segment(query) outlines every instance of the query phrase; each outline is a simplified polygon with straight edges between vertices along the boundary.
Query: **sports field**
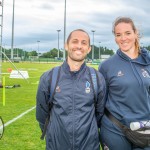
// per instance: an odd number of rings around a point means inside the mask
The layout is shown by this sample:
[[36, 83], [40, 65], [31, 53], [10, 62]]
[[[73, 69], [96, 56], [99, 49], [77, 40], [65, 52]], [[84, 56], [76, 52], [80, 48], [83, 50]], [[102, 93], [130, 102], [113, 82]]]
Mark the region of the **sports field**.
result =
[[[40, 137], [41, 133], [37, 122], [35, 116], [36, 91], [37, 89], [39, 79], [42, 73], [55, 66], [57, 66], [61, 64], [59, 63], [54, 63], [48, 64], [44, 63], [26, 63], [22, 62], [13, 64], [18, 68], [18, 69], [24, 71], [28, 71], [29, 76], [28, 81], [27, 81], [23, 79], [15, 79], [9, 78], [10, 74], [8, 74], [8, 68], [12, 68], [14, 71], [15, 69], [12, 64], [8, 62], [8, 63], [4, 62], [6, 63], [2, 63], [2, 72], [7, 74], [4, 74], [6, 82], [6, 86], [10, 87], [14, 85], [20, 85], [20, 87], [10, 88], [5, 88], [5, 106], [3, 106], [3, 90], [4, 89], [0, 88], [0, 116], [2, 117], [5, 124], [6, 125], [2, 139], [0, 139], [0, 150], [44, 150], [45, 148], [45, 141], [40, 140]], [[94, 66], [97, 70], [98, 65], [94, 65]]]

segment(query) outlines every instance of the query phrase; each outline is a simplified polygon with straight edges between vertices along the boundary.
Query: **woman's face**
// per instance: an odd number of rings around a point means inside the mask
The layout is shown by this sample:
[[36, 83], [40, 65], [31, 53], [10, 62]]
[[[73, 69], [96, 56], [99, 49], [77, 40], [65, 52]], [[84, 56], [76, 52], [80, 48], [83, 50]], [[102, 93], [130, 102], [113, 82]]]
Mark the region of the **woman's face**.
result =
[[135, 42], [138, 36], [137, 37], [137, 33], [135, 33], [133, 29], [131, 24], [129, 23], [119, 23], [115, 28], [115, 40], [121, 50], [125, 52], [131, 51], [135, 51]]

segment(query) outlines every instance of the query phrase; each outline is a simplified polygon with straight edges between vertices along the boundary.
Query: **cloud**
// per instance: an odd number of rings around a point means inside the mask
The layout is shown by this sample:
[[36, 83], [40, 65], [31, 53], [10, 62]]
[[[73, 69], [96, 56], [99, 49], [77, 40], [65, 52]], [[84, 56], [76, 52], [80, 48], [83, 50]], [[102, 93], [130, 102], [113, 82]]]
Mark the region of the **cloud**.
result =
[[[78, 28], [82, 28], [86, 30], [89, 34], [92, 42], [93, 37], [91, 30], [95, 30], [94, 37], [95, 45], [98, 46], [100, 41], [101, 46], [105, 46], [113, 49], [117, 49], [117, 45], [115, 44], [114, 39], [112, 32], [112, 24], [116, 17], [121, 16], [126, 16], [130, 17], [134, 20], [137, 27], [144, 35], [141, 42], [148, 46], [150, 39], [150, 31], [149, 26], [150, 22], [149, 17], [149, 11], [150, 1], [144, 0], [125, 0], [108, 0], [104, 1], [96, 0], [71, 0], [66, 0], [66, 33], [66, 37], [73, 30]], [[58, 39], [58, 35], [57, 30], [60, 29], [60, 48], [63, 48], [64, 34], [64, 1], [60, 0], [26, 0], [15, 1], [15, 11], [14, 34], [14, 45], [20, 48], [24, 48], [28, 50], [37, 49], [37, 40], [41, 41], [40, 42], [40, 51], [47, 51], [53, 48], [57, 48]], [[5, 1], [4, 6], [3, 38], [3, 42], [9, 49], [11, 45], [12, 31], [12, 10], [13, 6], [12, 1]]]

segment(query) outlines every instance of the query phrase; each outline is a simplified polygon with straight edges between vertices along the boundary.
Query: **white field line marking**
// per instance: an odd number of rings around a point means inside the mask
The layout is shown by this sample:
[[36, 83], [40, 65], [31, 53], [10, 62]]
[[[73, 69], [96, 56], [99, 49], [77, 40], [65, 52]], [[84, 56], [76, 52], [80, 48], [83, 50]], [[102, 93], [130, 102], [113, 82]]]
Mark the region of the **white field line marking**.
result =
[[33, 110], [33, 108], [34, 110], [36, 106], [33, 107], [29, 109], [23, 113], [16, 117], [4, 124], [5, 127], [12, 123], [18, 119], [22, 117], [26, 114]]

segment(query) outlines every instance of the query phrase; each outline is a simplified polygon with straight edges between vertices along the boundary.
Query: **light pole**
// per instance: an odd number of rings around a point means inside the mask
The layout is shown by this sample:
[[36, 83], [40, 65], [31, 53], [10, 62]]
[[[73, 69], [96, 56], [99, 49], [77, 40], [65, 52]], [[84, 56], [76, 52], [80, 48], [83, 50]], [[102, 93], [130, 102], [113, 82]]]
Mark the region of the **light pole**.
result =
[[93, 34], [93, 39], [92, 52], [92, 62], [94, 59], [94, 34], [95, 30], [92, 30]]
[[17, 60], [19, 56], [18, 53], [18, 48], [16, 49], [17, 51]]
[[3, 27], [3, 8], [4, 0], [0, 1], [1, 12], [0, 16], [1, 20], [0, 27], [1, 30], [0, 35], [0, 87], [2, 87], [2, 37], [3, 31], [2, 33]]
[[38, 45], [38, 59], [39, 57], [39, 43], [40, 41], [39, 40], [37, 41]]
[[64, 61], [66, 57], [65, 54], [65, 49], [66, 35], [66, 0], [65, 1], [64, 14], [64, 50], [63, 55], [63, 59]]
[[13, 61], [13, 48], [14, 44], [13, 46], [14, 42], [14, 14], [15, 4], [15, 0], [13, 0], [13, 10], [12, 23], [12, 35], [11, 48], [11, 58]]
[[101, 58], [100, 47], [100, 43], [102, 42], [99, 42], [99, 61]]
[[57, 58], [59, 58], [59, 32], [62, 30], [57, 30], [58, 34], [58, 51]]

